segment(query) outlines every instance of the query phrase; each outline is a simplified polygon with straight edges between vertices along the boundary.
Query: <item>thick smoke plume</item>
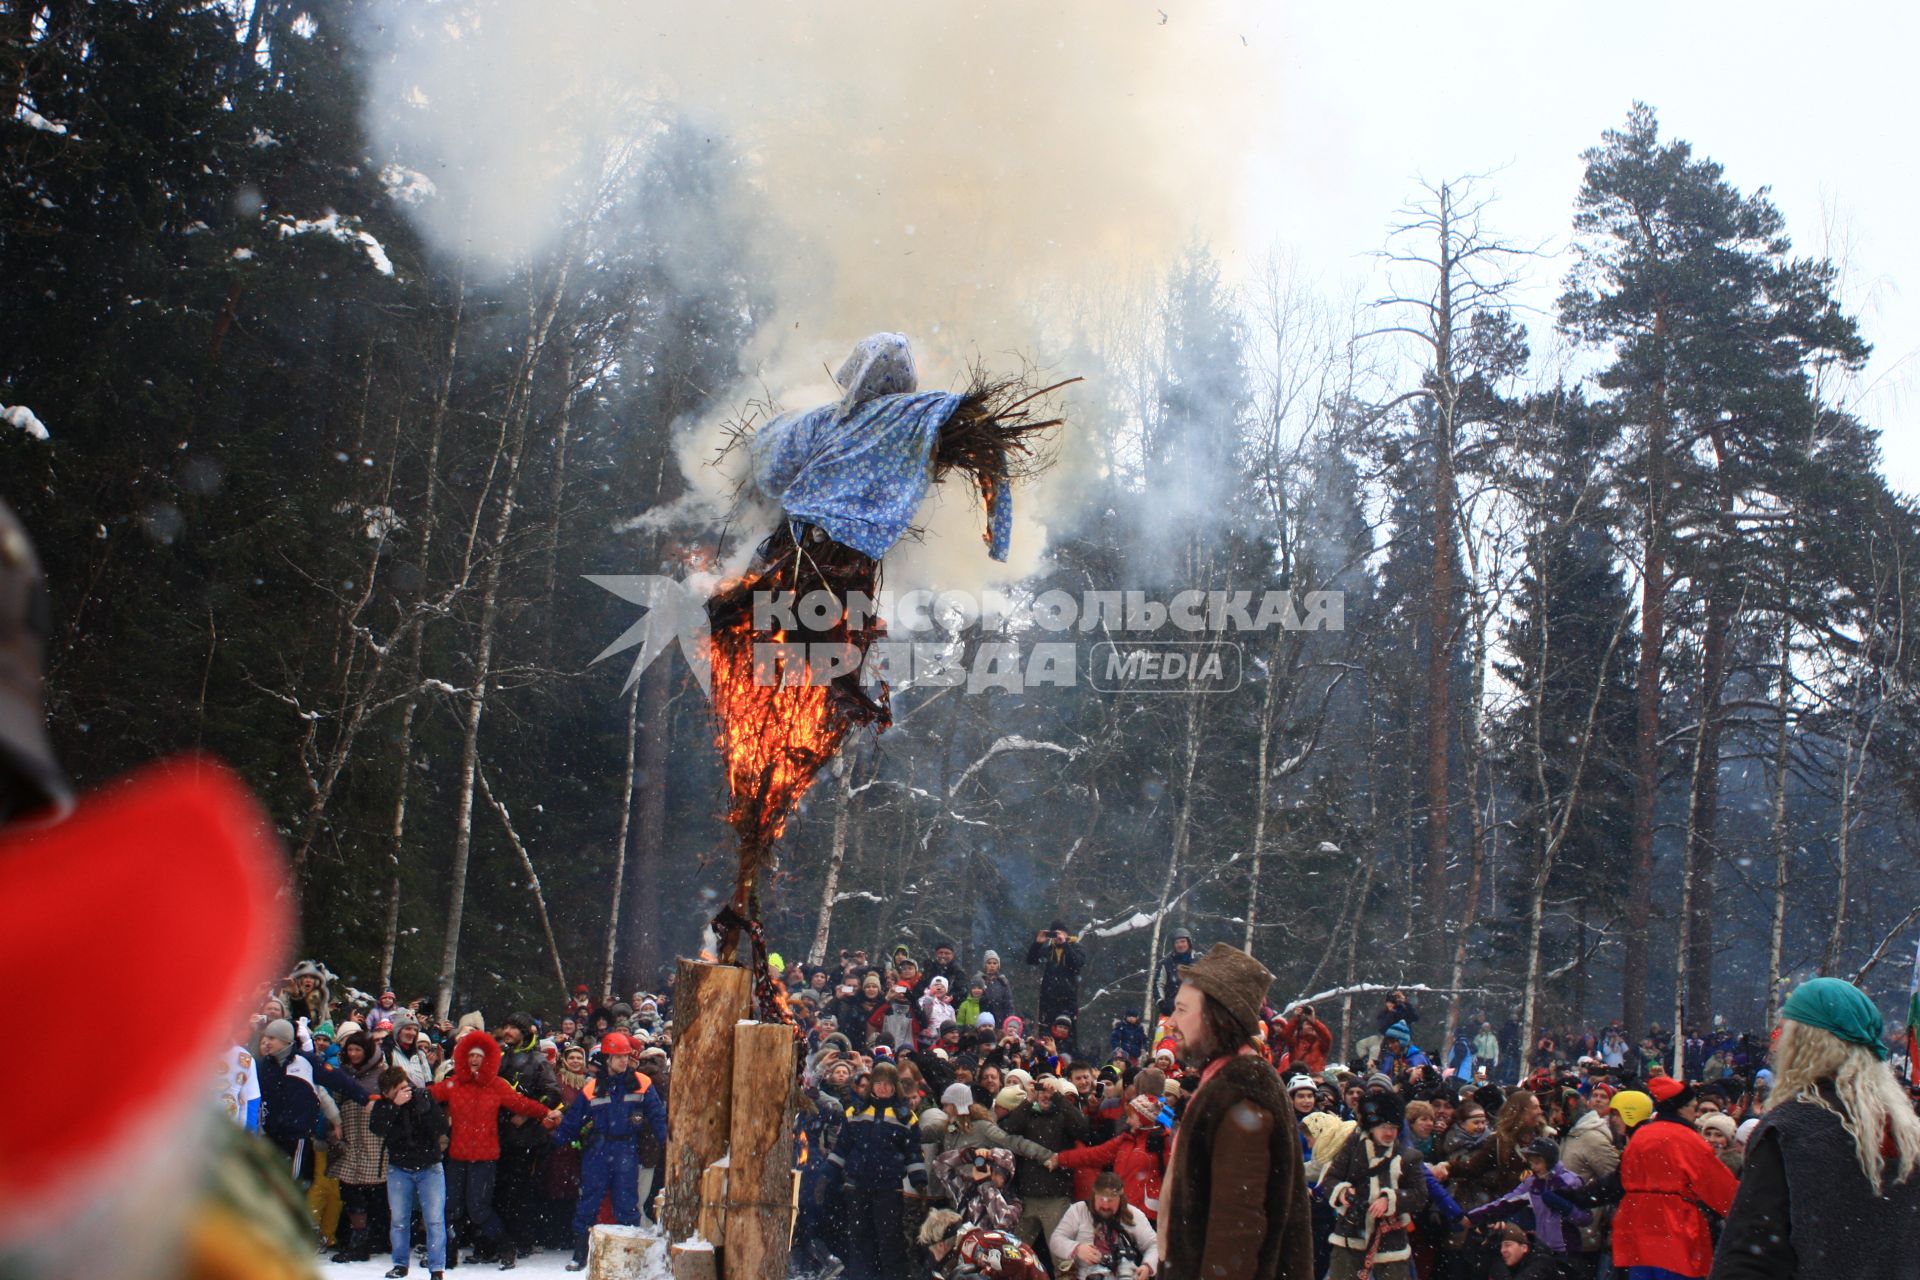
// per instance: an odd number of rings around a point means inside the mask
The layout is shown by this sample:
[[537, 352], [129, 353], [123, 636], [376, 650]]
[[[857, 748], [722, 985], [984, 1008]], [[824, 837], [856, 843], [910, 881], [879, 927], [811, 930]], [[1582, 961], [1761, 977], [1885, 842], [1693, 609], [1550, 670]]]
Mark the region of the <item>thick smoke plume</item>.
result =
[[[665, 112], [696, 123], [741, 158], [743, 186], [776, 220], [761, 256], [779, 303], [745, 358], [739, 402], [768, 390], [788, 409], [829, 397], [825, 371], [864, 333], [898, 329], [914, 340], [924, 387], [958, 386], [972, 360], [1003, 367], [1031, 357], [1056, 368], [1061, 320], [1044, 302], [1161, 265], [1184, 242], [1232, 234], [1241, 179], [1263, 129], [1278, 125], [1264, 90], [1275, 68], [1251, 5], [1232, 0], [1198, 7], [1097, 0], [1037, 5], [1021, 0], [906, 6], [836, 2], [635, 5], [628, 0], [447, 0], [433, 5], [393, 0], [366, 35], [372, 61], [367, 118], [388, 159], [428, 174], [439, 193], [415, 208], [434, 244], [483, 270], [512, 268], [559, 237], [610, 146], [642, 145]], [[989, 580], [977, 513], [960, 492], [936, 492], [923, 515], [929, 538], [889, 559], [893, 585], [977, 586]], [[995, 579], [1017, 578], [1039, 567], [1049, 490], [1073, 483], [1070, 464], [1017, 502], [1014, 560]], [[688, 281], [720, 268], [695, 224], [660, 228]], [[709, 457], [717, 423], [683, 424], [683, 460]], [[711, 468], [687, 467], [688, 481], [712, 491], [722, 480]]]

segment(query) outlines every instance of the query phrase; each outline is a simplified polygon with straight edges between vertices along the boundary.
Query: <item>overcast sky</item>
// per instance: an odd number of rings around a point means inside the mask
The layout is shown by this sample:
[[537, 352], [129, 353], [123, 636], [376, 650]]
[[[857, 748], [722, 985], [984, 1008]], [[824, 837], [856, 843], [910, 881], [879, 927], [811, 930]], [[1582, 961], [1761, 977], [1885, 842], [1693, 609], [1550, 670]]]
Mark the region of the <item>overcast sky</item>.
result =
[[[1372, 269], [1364, 255], [1380, 246], [1391, 212], [1413, 193], [1415, 181], [1497, 170], [1488, 182], [1500, 197], [1489, 218], [1493, 229], [1513, 239], [1565, 247], [1585, 149], [1623, 122], [1636, 98], [1656, 107], [1664, 136], [1685, 138], [1744, 192], [1769, 185], [1799, 253], [1825, 253], [1846, 262], [1845, 298], [1875, 350], [1860, 389], [1860, 412], [1881, 431], [1890, 479], [1901, 489], [1920, 493], [1920, 308], [1920, 174], [1910, 158], [1920, 102], [1920, 18], [1908, 5], [1618, 1], [1603, 7], [1473, 0], [1442, 4], [1389, 0], [1368, 4], [1287, 4], [1246, 34], [1249, 56], [1268, 58], [1284, 78], [1276, 96], [1283, 118], [1250, 160], [1248, 228], [1290, 248], [1332, 284]], [[1531, 300], [1549, 310], [1567, 260], [1538, 264]]]

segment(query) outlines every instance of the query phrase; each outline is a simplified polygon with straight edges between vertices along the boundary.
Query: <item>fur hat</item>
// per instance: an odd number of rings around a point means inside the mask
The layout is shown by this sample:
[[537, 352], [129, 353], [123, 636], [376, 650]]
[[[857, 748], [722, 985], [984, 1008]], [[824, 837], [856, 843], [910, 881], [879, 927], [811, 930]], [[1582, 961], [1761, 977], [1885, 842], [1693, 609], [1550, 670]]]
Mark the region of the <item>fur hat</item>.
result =
[[962, 1225], [961, 1215], [951, 1209], [937, 1208], [930, 1211], [922, 1224], [917, 1240], [923, 1247], [940, 1243], [957, 1234]]
[[1216, 943], [1201, 959], [1180, 969], [1181, 978], [1220, 1004], [1248, 1035], [1252, 1035], [1259, 1025], [1262, 1007], [1274, 979], [1272, 973], [1250, 954], [1224, 943]]
[[954, 1106], [964, 1111], [973, 1104], [972, 1089], [966, 1084], [956, 1083], [947, 1087], [940, 1096], [940, 1101], [943, 1106]]
[[1396, 1092], [1369, 1093], [1361, 1100], [1359, 1117], [1362, 1127], [1369, 1129], [1385, 1124], [1391, 1124], [1397, 1131], [1404, 1121], [1404, 1106]]

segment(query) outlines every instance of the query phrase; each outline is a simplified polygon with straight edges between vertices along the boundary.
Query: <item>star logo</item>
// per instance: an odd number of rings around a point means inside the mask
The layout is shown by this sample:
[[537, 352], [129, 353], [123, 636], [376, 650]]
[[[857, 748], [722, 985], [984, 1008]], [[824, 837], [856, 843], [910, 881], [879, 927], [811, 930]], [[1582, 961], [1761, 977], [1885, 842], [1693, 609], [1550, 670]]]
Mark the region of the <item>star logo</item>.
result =
[[660, 575], [586, 575], [587, 580], [630, 602], [644, 606], [648, 611], [616, 640], [597, 655], [589, 665], [637, 645], [639, 649], [621, 693], [634, 687], [644, 670], [675, 640], [702, 690], [711, 698], [708, 647], [710, 632], [704, 596], [678, 580]]

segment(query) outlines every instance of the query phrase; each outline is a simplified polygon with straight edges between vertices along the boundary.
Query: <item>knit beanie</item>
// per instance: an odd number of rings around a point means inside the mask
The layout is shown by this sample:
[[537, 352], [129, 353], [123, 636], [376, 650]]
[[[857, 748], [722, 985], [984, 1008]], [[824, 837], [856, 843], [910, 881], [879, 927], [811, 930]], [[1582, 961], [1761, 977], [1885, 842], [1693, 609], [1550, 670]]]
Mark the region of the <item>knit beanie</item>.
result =
[[1027, 1096], [1025, 1091], [1014, 1085], [1008, 1085], [997, 1094], [994, 1100], [994, 1107], [1011, 1111], [1019, 1107], [1026, 1102]]
[[270, 1020], [262, 1030], [262, 1037], [267, 1038], [272, 1038], [291, 1044], [295, 1038], [295, 1032], [292, 1023], [288, 1020], [283, 1018]]
[[1143, 1093], [1136, 1096], [1128, 1102], [1129, 1107], [1145, 1119], [1149, 1121], [1157, 1120], [1162, 1103], [1159, 1097]]
[[1709, 1132], [1720, 1132], [1730, 1145], [1736, 1140], [1737, 1127], [1732, 1118], [1723, 1113], [1715, 1112], [1699, 1118], [1695, 1128], [1704, 1136]]
[[984, 952], [983, 962], [998, 962], [1001, 958], [996, 950], [989, 949]]

